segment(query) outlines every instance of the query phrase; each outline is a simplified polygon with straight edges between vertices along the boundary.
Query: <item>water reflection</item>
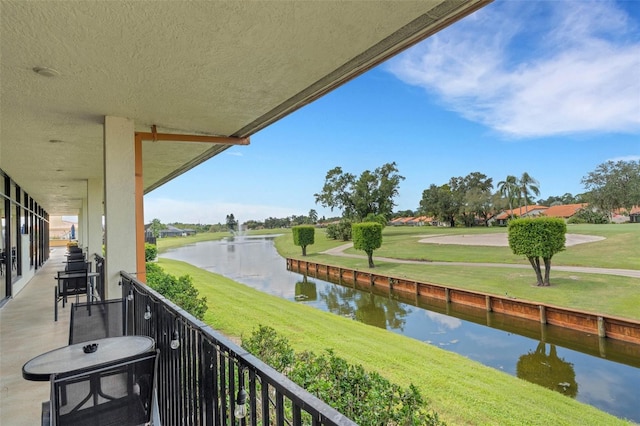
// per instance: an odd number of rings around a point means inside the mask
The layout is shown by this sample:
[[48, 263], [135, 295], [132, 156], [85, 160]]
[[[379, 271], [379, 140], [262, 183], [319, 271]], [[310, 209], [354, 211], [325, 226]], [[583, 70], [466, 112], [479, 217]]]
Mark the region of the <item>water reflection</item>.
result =
[[325, 302], [328, 311], [336, 314], [354, 319], [358, 321], [384, 329], [404, 331], [406, 317], [411, 311], [407, 306], [392, 299], [378, 297], [373, 294], [351, 288], [335, 286], [330, 286], [321, 292], [320, 298]]
[[308, 281], [306, 275], [304, 275], [303, 280], [295, 283], [295, 300], [300, 301], [316, 301], [318, 297], [317, 292], [316, 283]]
[[516, 365], [517, 377], [521, 378], [540, 385], [568, 396], [575, 398], [578, 393], [578, 385], [576, 381], [576, 375], [572, 363], [566, 361], [558, 356], [556, 345], [552, 344], [549, 345], [549, 353], [546, 352], [547, 344], [540, 341], [535, 351], [531, 351], [520, 357]]

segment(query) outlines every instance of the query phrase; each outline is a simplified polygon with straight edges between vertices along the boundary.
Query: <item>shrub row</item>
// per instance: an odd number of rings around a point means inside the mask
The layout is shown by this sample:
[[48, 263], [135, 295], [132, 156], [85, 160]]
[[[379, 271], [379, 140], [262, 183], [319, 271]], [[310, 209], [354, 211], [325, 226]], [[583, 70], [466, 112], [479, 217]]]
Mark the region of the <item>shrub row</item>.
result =
[[395, 425], [428, 426], [439, 426], [444, 424], [438, 417], [437, 413], [430, 411], [418, 390], [411, 384], [407, 389], [390, 382], [376, 372], [367, 371], [360, 365], [349, 364], [346, 360], [335, 355], [331, 349], [320, 356], [308, 351], [296, 354], [284, 337], [278, 335], [272, 327], [260, 326], [248, 339], [242, 339], [242, 346], [263, 361], [287, 376], [293, 381], [359, 424], [387, 426]]

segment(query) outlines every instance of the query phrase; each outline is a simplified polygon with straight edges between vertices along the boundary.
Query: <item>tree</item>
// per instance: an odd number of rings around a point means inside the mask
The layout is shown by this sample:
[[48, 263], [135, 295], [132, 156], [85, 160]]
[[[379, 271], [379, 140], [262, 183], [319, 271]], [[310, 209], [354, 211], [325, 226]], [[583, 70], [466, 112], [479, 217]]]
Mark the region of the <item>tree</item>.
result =
[[381, 224], [376, 222], [362, 222], [352, 224], [352, 237], [355, 250], [356, 249], [365, 251], [368, 257], [369, 268], [373, 268], [375, 267], [372, 256], [374, 250], [380, 248], [382, 243], [382, 230], [383, 228]]
[[388, 219], [406, 217], [411, 217], [415, 216], [415, 214], [413, 210], [401, 210], [394, 213], [393, 214], [391, 218]]
[[568, 219], [567, 223], [572, 224], [579, 224], [583, 223], [596, 224], [605, 224], [609, 223], [609, 216], [608, 214], [598, 210], [595, 210], [591, 207], [583, 207], [577, 211], [572, 217]]
[[511, 216], [513, 217], [513, 203], [517, 197], [518, 199], [520, 194], [518, 180], [514, 175], [508, 175], [504, 181], [500, 181], [497, 186], [498, 191], [502, 197], [506, 198], [508, 202], [509, 208], [511, 212]]
[[306, 257], [306, 249], [308, 245], [314, 244], [314, 236], [315, 230], [314, 226], [308, 225], [300, 225], [292, 227], [293, 240], [294, 245], [302, 247], [302, 255]]
[[312, 209], [309, 212], [308, 216], [311, 223], [312, 224], [313, 224], [317, 223], [318, 219], [318, 215], [316, 210]]
[[539, 186], [539, 182], [528, 174], [527, 172], [524, 172], [518, 182], [520, 195], [519, 198], [524, 201], [525, 210], [525, 214], [528, 213], [528, 206], [531, 200], [532, 195], [538, 196], [540, 193]]
[[[508, 226], [508, 235], [509, 245], [515, 255], [525, 255], [530, 262], [536, 274], [537, 282], [537, 286], [550, 286], [549, 278], [551, 265], [551, 259], [554, 254], [565, 249], [566, 235], [566, 225], [563, 219], [542, 217], [543, 218], [524, 218], [510, 220]], [[543, 279], [541, 271], [540, 258], [542, 258], [545, 266], [545, 274]]]
[[159, 219], [155, 218], [156, 219], [153, 219], [149, 227], [153, 236], [156, 238], [158, 238], [160, 234], [160, 231], [165, 229], [168, 227], [167, 226], [161, 223]]
[[320, 203], [324, 207], [337, 208], [342, 210], [343, 217], [356, 220], [361, 220], [369, 214], [381, 214], [390, 219], [395, 205], [393, 200], [398, 194], [399, 183], [405, 178], [398, 173], [395, 162], [385, 164], [372, 172], [367, 170], [362, 173], [359, 178], [352, 174], [343, 172], [341, 167], [336, 167], [327, 173], [322, 192], [314, 194], [316, 203]]
[[327, 226], [326, 233], [327, 238], [338, 240], [347, 241], [351, 240], [352, 232], [352, 224], [351, 220], [347, 219], [342, 219], [337, 223], [332, 223]]
[[640, 160], [632, 161], [625, 161], [621, 160], [616, 162], [612, 161], [608, 161], [599, 165], [595, 170], [583, 178], [581, 182], [589, 192], [588, 197], [590, 203], [598, 207], [608, 214], [611, 220], [613, 210], [624, 208], [629, 211], [634, 205], [640, 205]]
[[457, 214], [465, 225], [468, 227], [475, 225], [476, 217], [485, 215], [488, 216], [487, 210], [491, 201], [492, 179], [479, 172], [473, 172], [464, 177], [452, 177], [449, 182], [449, 186], [453, 195], [454, 203], [458, 209]]
[[226, 215], [226, 222], [227, 228], [230, 232], [234, 232], [237, 228], [237, 222], [235, 218], [233, 213]]
[[451, 227], [455, 227], [455, 217], [459, 209], [459, 204], [456, 199], [449, 186], [445, 184], [439, 187], [433, 184], [429, 188], [423, 191], [422, 197], [420, 204], [419, 211], [425, 215], [437, 217], [441, 221], [449, 223]]

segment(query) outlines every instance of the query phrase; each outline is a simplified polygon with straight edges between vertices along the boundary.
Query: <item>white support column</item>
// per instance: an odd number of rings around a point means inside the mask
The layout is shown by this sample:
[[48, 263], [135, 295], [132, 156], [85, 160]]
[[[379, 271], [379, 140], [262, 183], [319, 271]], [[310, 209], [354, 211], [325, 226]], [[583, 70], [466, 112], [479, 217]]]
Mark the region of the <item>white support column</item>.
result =
[[88, 220], [88, 201], [86, 195], [82, 201], [82, 206], [81, 213], [78, 218], [78, 240], [80, 245], [88, 257], [89, 253], [87, 252], [88, 242], [88, 228], [87, 224]]
[[136, 226], [135, 179], [134, 122], [125, 118], [106, 116], [104, 127], [104, 194], [106, 269], [105, 267], [106, 299], [119, 297], [121, 293], [119, 285], [119, 274], [121, 270], [132, 273], [136, 272]]
[[104, 193], [103, 186], [103, 180], [98, 178], [93, 178], [88, 180], [88, 187], [87, 196], [88, 200], [87, 223], [87, 242], [89, 259], [93, 261], [93, 255], [96, 254], [103, 256], [102, 248], [103, 238], [102, 220], [103, 214], [103, 198]]

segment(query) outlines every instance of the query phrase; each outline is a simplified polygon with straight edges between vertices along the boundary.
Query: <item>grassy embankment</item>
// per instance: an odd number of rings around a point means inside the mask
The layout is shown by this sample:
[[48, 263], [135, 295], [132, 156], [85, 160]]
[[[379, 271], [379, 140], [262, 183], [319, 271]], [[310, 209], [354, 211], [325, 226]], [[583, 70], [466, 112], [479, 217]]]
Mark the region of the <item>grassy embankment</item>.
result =
[[[432, 406], [449, 424], [546, 424], [627, 424], [605, 413], [548, 390], [421, 342], [262, 293], [227, 279], [180, 262], [161, 259], [160, 264], [169, 272], [177, 275], [190, 274], [202, 295], [207, 297], [210, 308], [205, 320], [215, 328], [232, 337], [248, 335], [259, 325], [271, 326], [288, 338], [297, 351], [307, 349], [319, 352], [332, 347], [338, 355], [373, 370], [381, 371], [389, 379], [405, 385], [413, 381], [430, 401]], [[428, 270], [420, 269], [412, 270], [413, 265], [403, 265], [396, 270], [390, 263], [387, 267], [391, 274], [429, 274], [430, 281], [441, 282], [434, 278], [450, 279], [455, 275], [462, 284], [471, 280], [473, 285], [481, 285], [483, 280], [489, 280], [495, 293], [503, 294], [502, 285], [516, 279], [521, 287], [530, 287], [531, 278], [528, 271], [510, 270], [503, 273], [518, 275], [513, 277], [503, 276], [499, 268], [456, 268], [431, 266]], [[554, 286], [562, 289], [561, 301], [569, 298], [572, 293], [590, 293], [598, 287], [597, 276], [590, 274], [571, 274], [579, 279], [562, 278], [558, 272], [552, 275]], [[343, 243], [327, 240], [319, 233], [308, 258], [333, 264], [360, 262], [359, 268], [366, 269], [366, 265], [360, 260], [321, 255], [317, 253]], [[290, 232], [286, 231], [277, 241], [278, 248], [285, 256], [298, 257], [300, 248], [292, 245]], [[386, 229], [384, 244], [390, 243], [398, 233], [410, 244], [415, 235], [403, 229]], [[606, 278], [598, 285], [618, 288], [627, 282], [631, 287], [634, 280], [602, 276]], [[637, 280], [636, 289], [625, 287], [626, 297], [637, 292]], [[612, 238], [622, 233], [604, 230], [607, 237]], [[581, 284], [573, 290], [566, 287], [574, 280]], [[625, 247], [628, 236], [617, 241], [617, 246]], [[383, 273], [383, 265], [379, 263], [375, 271]], [[167, 247], [161, 240], [160, 251]], [[179, 239], [182, 245], [191, 241]], [[578, 298], [575, 303], [583, 303], [582, 298]], [[500, 275], [499, 280], [491, 275]], [[637, 311], [637, 299], [634, 304]]]

